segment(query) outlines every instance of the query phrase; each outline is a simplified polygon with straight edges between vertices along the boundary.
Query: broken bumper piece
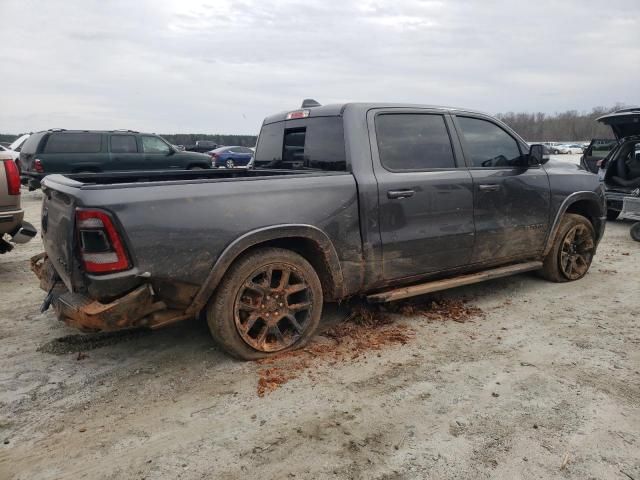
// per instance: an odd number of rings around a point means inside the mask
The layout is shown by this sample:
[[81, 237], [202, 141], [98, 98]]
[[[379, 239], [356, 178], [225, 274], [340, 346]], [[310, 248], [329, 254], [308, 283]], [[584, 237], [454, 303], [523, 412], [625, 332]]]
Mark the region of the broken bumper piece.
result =
[[39, 254], [31, 258], [31, 266], [32, 270], [40, 280], [40, 287], [48, 293], [44, 308], [48, 307], [47, 302], [51, 304], [59, 319], [69, 325], [84, 331], [113, 331], [131, 328], [146, 327], [155, 328], [187, 318], [181, 311], [168, 309], [165, 303], [161, 301], [155, 301], [152, 287], [148, 284], [144, 284], [123, 296], [106, 303], [92, 299], [81, 293], [69, 292], [58, 278], [53, 267], [44, 254]]

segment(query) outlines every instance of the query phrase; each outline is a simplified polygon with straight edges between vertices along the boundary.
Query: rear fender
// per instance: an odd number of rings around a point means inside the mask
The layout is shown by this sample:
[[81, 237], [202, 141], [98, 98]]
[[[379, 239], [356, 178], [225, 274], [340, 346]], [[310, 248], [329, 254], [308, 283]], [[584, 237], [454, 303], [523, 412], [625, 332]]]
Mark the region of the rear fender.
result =
[[322, 254], [324, 263], [327, 268], [333, 287], [332, 297], [339, 298], [344, 297], [344, 281], [338, 255], [329, 237], [317, 227], [301, 224], [286, 224], [266, 227], [254, 230], [241, 236], [228, 245], [218, 258], [202, 286], [194, 298], [186, 313], [195, 314], [204, 307], [229, 268], [236, 259], [250, 248], [274, 241], [295, 238], [303, 238], [312, 242]]

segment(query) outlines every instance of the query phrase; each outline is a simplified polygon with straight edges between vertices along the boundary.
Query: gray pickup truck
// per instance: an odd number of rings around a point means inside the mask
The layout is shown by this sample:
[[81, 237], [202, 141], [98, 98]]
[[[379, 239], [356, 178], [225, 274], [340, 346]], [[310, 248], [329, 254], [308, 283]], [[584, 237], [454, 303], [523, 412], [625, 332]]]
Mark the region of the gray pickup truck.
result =
[[225, 351], [241, 359], [255, 359], [304, 345], [319, 324], [323, 304], [359, 295], [373, 302], [390, 301], [520, 272], [538, 270], [547, 279], [558, 282], [577, 280], [586, 274], [606, 224], [605, 196], [596, 176], [567, 163], [557, 163], [544, 156], [541, 144], [530, 147], [504, 123], [484, 114], [460, 109], [412, 105], [355, 103], [321, 106], [309, 101], [300, 109], [271, 116], [264, 120], [256, 149], [254, 168], [246, 171], [143, 172], [115, 175], [89, 174], [72, 179], [53, 174], [43, 180], [42, 233], [46, 252], [32, 259], [33, 268], [47, 293], [44, 307], [52, 304], [61, 320], [86, 330], [110, 330], [143, 326], [155, 328], [205, 313], [212, 335]]

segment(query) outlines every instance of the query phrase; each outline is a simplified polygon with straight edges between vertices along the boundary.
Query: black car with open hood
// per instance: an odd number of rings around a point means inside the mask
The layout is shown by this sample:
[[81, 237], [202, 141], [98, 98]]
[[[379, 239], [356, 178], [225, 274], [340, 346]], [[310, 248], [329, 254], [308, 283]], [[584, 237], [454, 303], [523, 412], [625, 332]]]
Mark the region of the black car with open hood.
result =
[[615, 220], [619, 215], [623, 205], [624, 197], [640, 197], [640, 107], [630, 107], [597, 118], [599, 122], [610, 126], [617, 139], [618, 143], [602, 163], [598, 174], [603, 181], [606, 189], [608, 219]]

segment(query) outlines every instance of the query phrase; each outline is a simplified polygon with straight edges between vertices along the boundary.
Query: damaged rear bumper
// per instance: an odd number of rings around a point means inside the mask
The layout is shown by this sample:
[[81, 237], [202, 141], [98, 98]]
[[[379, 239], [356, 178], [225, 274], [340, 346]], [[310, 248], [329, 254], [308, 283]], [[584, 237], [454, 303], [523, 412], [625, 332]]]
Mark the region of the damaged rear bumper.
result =
[[49, 294], [43, 306], [44, 311], [50, 303], [60, 320], [71, 326], [84, 331], [111, 331], [141, 327], [156, 328], [190, 317], [180, 311], [167, 308], [164, 302], [155, 300], [153, 288], [150, 284], [144, 284], [124, 295], [105, 303], [93, 299], [81, 293], [68, 291], [61, 281], [52, 265], [48, 260], [46, 254], [42, 253], [31, 258], [31, 268], [40, 281], [40, 287]]

